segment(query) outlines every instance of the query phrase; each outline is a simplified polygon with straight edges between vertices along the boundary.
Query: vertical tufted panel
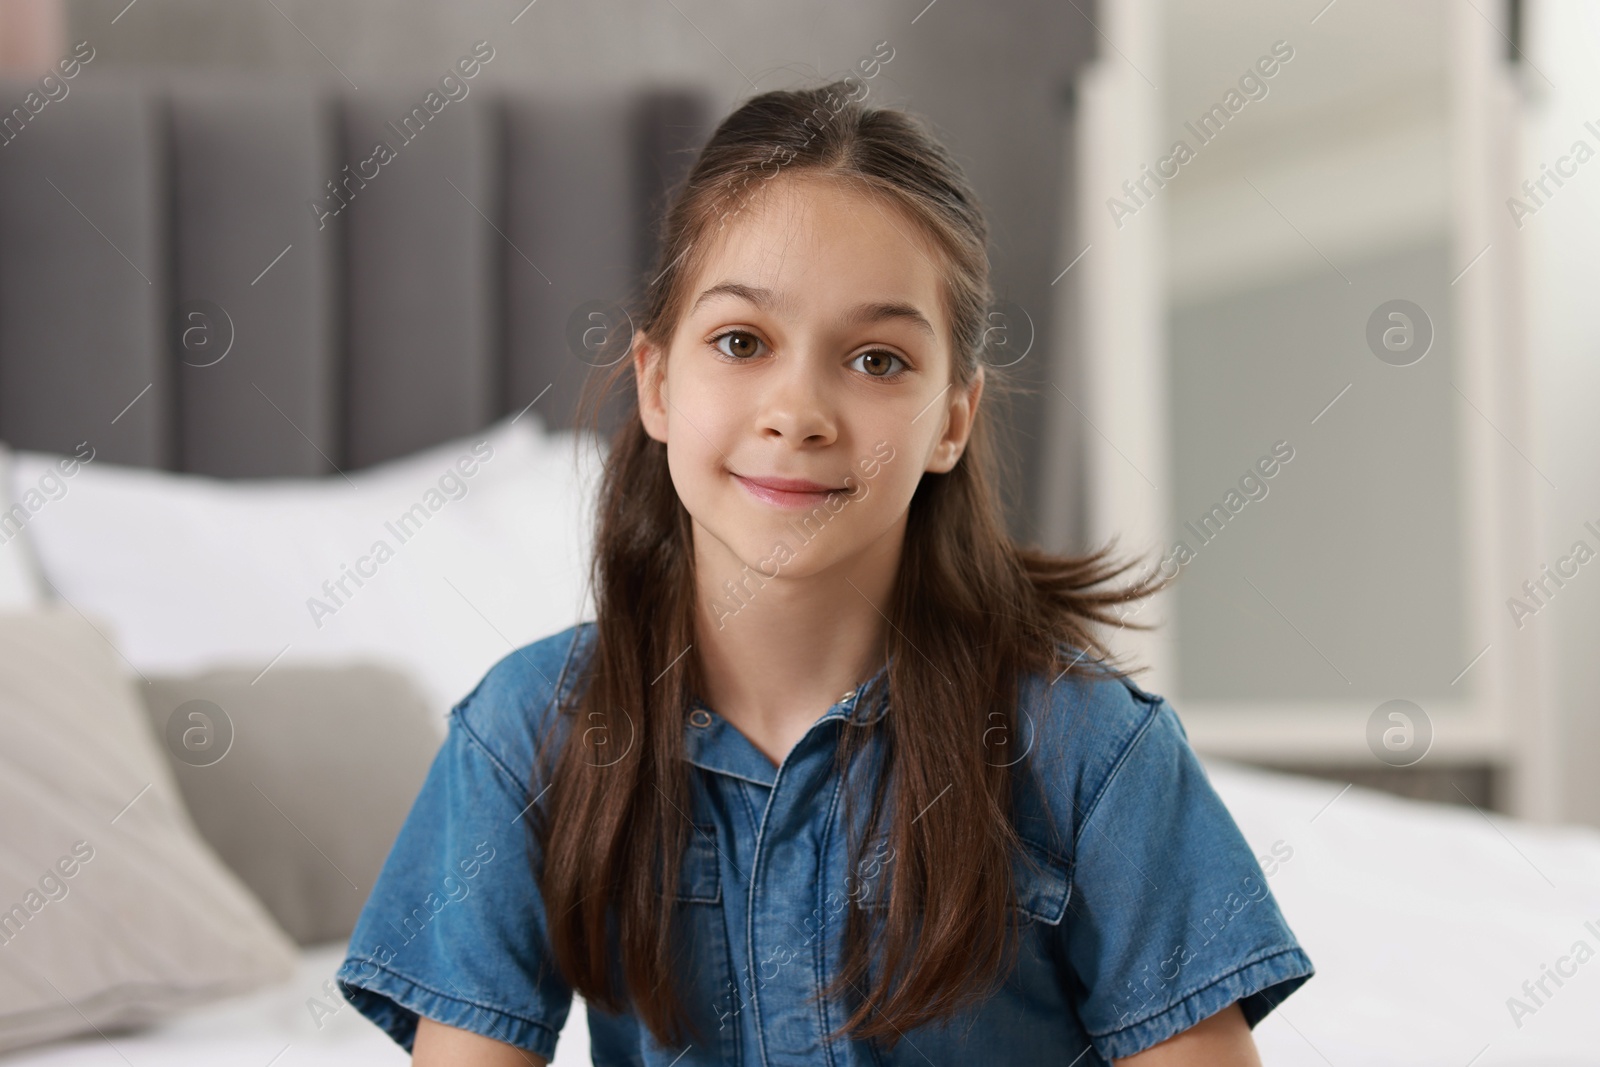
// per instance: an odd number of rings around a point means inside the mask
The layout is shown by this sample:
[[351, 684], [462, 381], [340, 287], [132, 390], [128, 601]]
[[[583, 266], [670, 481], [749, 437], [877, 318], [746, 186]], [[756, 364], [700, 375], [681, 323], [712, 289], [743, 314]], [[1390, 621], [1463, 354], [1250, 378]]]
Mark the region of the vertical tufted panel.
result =
[[306, 204], [333, 174], [335, 114], [330, 101], [306, 89], [207, 80], [179, 86], [172, 101], [173, 240], [179, 464], [183, 470], [219, 476], [305, 476], [328, 473], [342, 461], [336, 306], [340, 295], [337, 236], [329, 227], [320, 230]]
[[[470, 95], [419, 121], [428, 86], [364, 87], [358, 95], [336, 85], [204, 75], [149, 80], [106, 72], [11, 125], [0, 151], [0, 439], [15, 447], [66, 452], [88, 439], [102, 460], [230, 477], [306, 476], [365, 466], [472, 432], [546, 392], [535, 409], [548, 426], [569, 426], [589, 363], [573, 350], [568, 325], [581, 304], [633, 308], [647, 274], [659, 212], [709, 130], [706, 99], [689, 89], [548, 97], [476, 86]], [[22, 103], [30, 85], [0, 82], [0, 108]], [[392, 156], [372, 164], [380, 140]]]
[[[584, 377], [604, 370], [625, 354], [629, 316], [638, 312], [655, 249], [655, 232], [671, 186], [684, 177], [694, 152], [710, 133], [705, 99], [690, 90], [661, 90], [640, 94], [586, 95], [572, 98], [514, 99], [508, 104], [506, 134], [507, 246], [502, 250], [507, 290], [507, 410], [518, 410], [539, 396], [535, 409], [549, 426], [572, 426]], [[612, 348], [597, 345], [606, 328], [615, 328]], [[602, 416], [607, 425], [619, 412], [611, 409]]]
[[583, 380], [593, 365], [612, 358], [607, 352], [575, 346], [568, 334], [585, 328], [572, 320], [576, 314], [597, 325], [610, 313], [598, 305], [622, 305], [634, 283], [635, 222], [632, 209], [634, 148], [626, 99], [588, 96], [570, 100], [520, 100], [510, 103], [507, 114], [507, 237], [502, 256], [507, 288], [508, 373], [507, 408], [516, 412], [539, 396], [535, 409], [547, 426], [571, 426]]
[[706, 98], [694, 89], [682, 88], [658, 90], [636, 96], [629, 139], [635, 155], [632, 203], [636, 231], [635, 270], [647, 279], [657, 251], [657, 223], [664, 215], [671, 191], [685, 178], [700, 148], [713, 132], [714, 121]]
[[162, 107], [158, 99], [127, 85], [93, 83], [80, 74], [66, 95], [31, 114], [23, 104], [32, 84], [0, 83], [6, 142], [0, 146], [0, 437], [14, 447], [68, 452], [87, 439], [99, 460], [153, 467], [168, 467], [172, 458], [172, 385], [165, 333], [168, 281], [166, 273], [167, 204]]
[[[479, 91], [406, 128], [402, 121], [423, 105], [428, 86], [407, 90], [366, 89], [345, 98], [339, 177], [349, 204], [327, 221], [328, 229], [342, 228], [346, 261], [346, 457], [358, 468], [402, 455], [484, 426], [494, 415], [502, 377], [499, 320], [499, 112]], [[380, 142], [394, 155], [387, 163], [364, 166]]]

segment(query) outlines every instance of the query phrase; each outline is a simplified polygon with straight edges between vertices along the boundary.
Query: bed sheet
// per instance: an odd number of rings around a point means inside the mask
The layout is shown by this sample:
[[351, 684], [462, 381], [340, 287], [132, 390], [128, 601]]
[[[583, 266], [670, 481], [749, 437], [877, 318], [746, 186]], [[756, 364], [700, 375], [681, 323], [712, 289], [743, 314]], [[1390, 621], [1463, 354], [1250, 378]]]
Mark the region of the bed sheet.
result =
[[[1330, 782], [1207, 760], [1208, 774], [1258, 856], [1293, 850], [1269, 877], [1269, 885], [1318, 972], [1255, 1029], [1263, 1063], [1288, 1067], [1593, 1067], [1600, 1064], [1600, 955], [1577, 963], [1575, 945], [1600, 953], [1600, 831], [1572, 826], [1539, 826], [1457, 805], [1424, 803]], [[1538, 989], [1547, 965], [1572, 973]]]
[[[329, 982], [346, 954], [343, 942], [302, 949], [295, 975], [286, 984], [177, 1014], [152, 1027], [57, 1042], [0, 1056], [0, 1067], [336, 1067], [400, 1067], [411, 1062], [410, 1055], [323, 983]], [[563, 1031], [554, 1067], [569, 1067], [590, 1063], [583, 1003], [575, 997], [572, 1015]]]

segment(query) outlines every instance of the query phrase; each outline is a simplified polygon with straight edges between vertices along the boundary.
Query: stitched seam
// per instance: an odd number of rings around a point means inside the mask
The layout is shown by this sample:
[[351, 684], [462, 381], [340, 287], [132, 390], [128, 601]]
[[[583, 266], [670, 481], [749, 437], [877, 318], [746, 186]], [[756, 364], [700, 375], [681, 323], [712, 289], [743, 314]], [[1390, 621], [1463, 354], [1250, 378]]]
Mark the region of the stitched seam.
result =
[[[511, 784], [510, 794], [512, 798], [528, 796], [530, 786], [522, 781], [493, 750], [487, 742], [471, 725], [465, 717], [465, 713], [488, 678], [487, 673], [476, 687], [451, 710], [451, 719], [469, 740]], [[566, 661], [555, 685], [555, 696], [545, 703], [543, 719], [548, 724], [551, 720], [550, 712], [558, 706], [564, 694], [561, 688], [568, 664], [575, 651], [584, 627], [591, 624], [583, 623], [574, 628], [574, 635], [569, 645]], [[547, 676], [535, 667], [536, 672], [548, 682]]]
[[685, 849], [684, 859], [687, 860], [699, 842], [704, 840], [703, 834], [709, 834], [713, 843], [710, 858], [710, 868], [716, 875], [716, 897], [690, 896], [683, 895], [681, 889], [682, 872], [680, 870], [680, 886], [675, 899], [687, 903], [720, 904], [723, 898], [722, 882], [718, 848], [715, 843], [716, 837], [716, 824], [695, 823], [691, 819], [691, 825], [694, 835], [690, 840], [689, 847]]
[[[558, 703], [571, 691], [569, 686], [564, 692], [563, 685], [570, 665], [580, 639], [589, 623], [579, 623], [574, 629], [573, 637], [556, 682], [553, 687], [556, 695], [556, 702]], [[572, 684], [576, 685], [576, 678]]]
[[[1151, 705], [1151, 712], [1145, 719], [1108, 774], [1077, 827], [1073, 836], [1073, 857], [1067, 872], [1068, 891], [1067, 896], [1069, 901], [1075, 890], [1076, 858], [1079, 853], [1079, 841], [1094, 816], [1103, 797], [1131, 754], [1133, 749], [1145, 735], [1153, 722], [1159, 705]], [[1067, 802], [1072, 803], [1070, 795]]]
[[1133, 750], [1148, 732], [1156, 717], [1157, 705], [1148, 705], [1148, 712], [1133, 737], [1118, 757], [1087, 809], [1074, 835], [1073, 842], [1074, 855], [1078, 854], [1080, 841], [1085, 830], [1095, 815], [1104, 796], [1129, 759]]
[[[743, 1012], [743, 999], [739, 989], [737, 965], [734, 957], [732, 932], [728, 930], [726, 903], [719, 908], [724, 935], [726, 974], [730, 976], [730, 981], [734, 996], [734, 1003], [738, 1010], [732, 1023], [733, 1063], [742, 1063], [742, 1026], [739, 1017]], [[727, 1039], [723, 1039], [723, 1046], [727, 1045]]]
[[[502, 776], [510, 781], [515, 790], [508, 790], [512, 798], [527, 795], [528, 788], [503, 762], [467, 722], [464, 718], [457, 716], [455, 722], [463, 735], [474, 748], [481, 753]], [[507, 787], [502, 783], [502, 789]]]
[[[1022, 879], [1049, 879], [1051, 874], [1058, 876], [1067, 885], [1062, 902], [1063, 913], [1072, 891], [1071, 865], [1060, 866], [1052, 862], [1045, 862], [1046, 873], [1042, 874], [1024, 863]], [[1019, 879], [1016, 910], [1048, 925], [1058, 925], [1062, 918], [1053, 915], [1038, 912], [1022, 903], [1021, 880]], [[887, 899], [879, 899], [875, 893], [872, 899], [863, 899], [856, 902], [856, 906], [864, 910], [880, 910], [889, 907]], [[884, 833], [867, 844], [873, 845], [886, 840], [888, 835]]]
[[1057, 853], [1053, 848], [1039, 842], [1030, 836], [1018, 832], [1018, 838], [1025, 845], [1042, 854], [1046, 862], [1046, 866], [1054, 867], [1060, 873], [1065, 873], [1072, 866], [1072, 857]]
[[714, 767], [690, 757], [685, 757], [687, 762], [703, 771], [770, 789], [772, 787], [771, 783], [763, 782], [743, 774], [731, 771], [724, 768]]
[[[1122, 1026], [1106, 1031], [1086, 1031], [1093, 1037], [1106, 1037], [1138, 1027], [1182, 1006], [1185, 1002], [1246, 970], [1285, 955], [1303, 955], [1303, 950], [1298, 948], [1278, 948], [1267, 950], [1263, 953], [1247, 959], [1228, 971], [1170, 1001], [1167, 1005], [1141, 1018], [1133, 1020]], [[1274, 985], [1300, 976], [1285, 976], [1270, 984]]]
[[[835, 821], [845, 781], [852, 768], [847, 766], [836, 778], [834, 791], [824, 823], [820, 843], [820, 862], [823, 875], [818, 884], [817, 912], [823, 916], [824, 931], [826, 920], [826, 898], [823, 890], [827, 883], [827, 862], [830, 854]], [[813, 957], [815, 988], [822, 990], [827, 983], [826, 955], [829, 932], [819, 932]], [[831, 1031], [828, 998], [819, 996], [816, 1005], [822, 1036]], [[836, 1063], [833, 1053], [833, 1042], [826, 1042], [823, 1046], [827, 1064], [831, 1067]], [[844, 835], [847, 862], [848, 858], [848, 832]]]
[[[743, 785], [733, 790], [743, 806], [749, 821], [752, 837], [759, 820], [748, 794], [748, 785]], [[748, 779], [738, 779], [742, 782], [748, 783]]]
[[[374, 969], [442, 999], [493, 1014], [501, 1015], [539, 1027], [553, 1035], [560, 1034], [547, 1021], [520, 1014], [515, 1011], [440, 991], [424, 982], [378, 963], [369, 956], [354, 954], [349, 958], [371, 965]], [[341, 982], [354, 988], [361, 989], [393, 999], [381, 990], [340, 978]], [[396, 1005], [408, 1011], [412, 1011], [396, 1001]]]

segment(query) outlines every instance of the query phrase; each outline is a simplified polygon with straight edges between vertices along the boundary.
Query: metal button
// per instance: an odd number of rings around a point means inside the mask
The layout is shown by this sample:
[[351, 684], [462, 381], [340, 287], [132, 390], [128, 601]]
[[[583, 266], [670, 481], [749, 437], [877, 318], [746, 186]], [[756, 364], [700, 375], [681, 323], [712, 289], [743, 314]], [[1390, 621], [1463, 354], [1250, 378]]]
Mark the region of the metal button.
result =
[[711, 724], [712, 718], [709, 712], [704, 709], [697, 708], [692, 711], [690, 716], [690, 720], [692, 724], [698, 727], [705, 727]]

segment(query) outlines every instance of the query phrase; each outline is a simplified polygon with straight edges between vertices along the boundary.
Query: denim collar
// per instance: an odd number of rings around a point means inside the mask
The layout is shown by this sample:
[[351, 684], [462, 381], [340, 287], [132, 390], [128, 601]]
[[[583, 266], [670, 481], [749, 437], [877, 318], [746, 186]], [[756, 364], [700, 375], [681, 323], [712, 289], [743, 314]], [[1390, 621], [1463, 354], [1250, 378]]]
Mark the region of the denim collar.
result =
[[[684, 726], [686, 759], [704, 769], [741, 778], [769, 787], [775, 783], [778, 767], [733, 725], [714, 711], [698, 694], [691, 694]], [[799, 748], [821, 724], [835, 720], [864, 726], [881, 720], [890, 707], [886, 684], [889, 665], [887, 661], [873, 675], [828, 708], [795, 747]], [[886, 685], [874, 699], [867, 699], [867, 691], [876, 685]]]

